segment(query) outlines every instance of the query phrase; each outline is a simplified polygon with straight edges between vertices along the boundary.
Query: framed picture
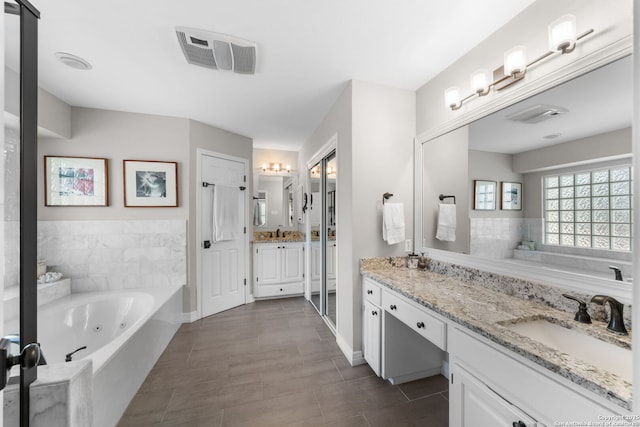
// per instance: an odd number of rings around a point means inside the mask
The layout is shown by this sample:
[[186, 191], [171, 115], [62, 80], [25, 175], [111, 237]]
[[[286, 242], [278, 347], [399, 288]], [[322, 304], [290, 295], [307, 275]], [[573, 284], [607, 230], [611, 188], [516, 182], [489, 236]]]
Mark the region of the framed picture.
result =
[[501, 182], [501, 210], [522, 210], [522, 183], [514, 182]]
[[123, 160], [124, 180], [124, 203], [125, 207], [178, 207], [177, 162], [152, 161], [136, 160]]
[[103, 158], [68, 157], [56, 156], [44, 156], [44, 166], [45, 206], [108, 206], [108, 160]]
[[496, 210], [496, 203], [497, 183], [494, 181], [474, 180], [474, 210]]

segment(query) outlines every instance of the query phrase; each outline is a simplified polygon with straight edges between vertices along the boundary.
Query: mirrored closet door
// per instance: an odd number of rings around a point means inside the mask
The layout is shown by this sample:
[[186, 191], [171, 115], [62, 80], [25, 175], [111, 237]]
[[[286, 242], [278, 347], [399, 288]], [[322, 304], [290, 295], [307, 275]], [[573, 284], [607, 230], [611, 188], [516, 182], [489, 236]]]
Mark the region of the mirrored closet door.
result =
[[318, 311], [321, 316], [325, 317], [334, 328], [337, 324], [336, 307], [336, 298], [337, 280], [336, 276], [337, 258], [337, 196], [337, 159], [335, 149], [309, 169], [309, 206], [310, 258], [311, 262], [310, 271], [311, 302]]

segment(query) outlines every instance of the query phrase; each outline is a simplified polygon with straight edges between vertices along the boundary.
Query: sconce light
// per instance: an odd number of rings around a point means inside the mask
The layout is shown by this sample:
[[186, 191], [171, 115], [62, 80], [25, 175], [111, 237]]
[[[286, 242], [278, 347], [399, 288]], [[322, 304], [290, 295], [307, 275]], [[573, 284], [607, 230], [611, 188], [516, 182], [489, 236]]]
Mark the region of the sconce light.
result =
[[549, 48], [553, 51], [562, 51], [562, 53], [570, 53], [575, 49], [576, 43], [576, 16], [567, 13], [555, 21], [548, 26]]
[[574, 15], [567, 14], [552, 22], [548, 27], [549, 46], [550, 51], [527, 63], [526, 46], [515, 46], [504, 53], [503, 75], [492, 82], [489, 72], [485, 69], [479, 69], [470, 75], [470, 86], [472, 93], [466, 97], [462, 97], [459, 87], [453, 86], [445, 89], [445, 105], [452, 110], [459, 110], [464, 103], [474, 97], [484, 96], [490, 93], [492, 88], [499, 91], [525, 78], [527, 70], [539, 62], [558, 52], [564, 54], [573, 52], [578, 41], [594, 32], [594, 30], [590, 29], [581, 34], [576, 36], [576, 19]]
[[527, 66], [526, 59], [526, 48], [523, 46], [515, 46], [504, 53], [504, 76], [516, 76], [523, 75], [526, 71]]
[[265, 163], [264, 162], [261, 166], [261, 170], [264, 172], [266, 172], [268, 169], [268, 165]]
[[285, 168], [285, 171], [288, 173], [292, 172], [291, 171], [291, 165], [287, 164]]
[[273, 166], [273, 171], [277, 173], [278, 172], [280, 171], [280, 164], [278, 163], [274, 163]]

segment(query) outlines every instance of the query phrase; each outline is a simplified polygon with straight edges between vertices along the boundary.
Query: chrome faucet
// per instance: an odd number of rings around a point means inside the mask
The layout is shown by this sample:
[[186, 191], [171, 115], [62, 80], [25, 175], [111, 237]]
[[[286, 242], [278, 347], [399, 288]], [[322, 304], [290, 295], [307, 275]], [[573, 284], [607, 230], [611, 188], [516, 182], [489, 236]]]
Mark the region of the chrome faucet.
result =
[[623, 312], [624, 305], [612, 297], [607, 296], [603, 295], [595, 295], [591, 300], [591, 302], [600, 305], [604, 305], [605, 303], [609, 303], [611, 311], [610, 320], [607, 329], [615, 333], [623, 335], [629, 335], [624, 325]]

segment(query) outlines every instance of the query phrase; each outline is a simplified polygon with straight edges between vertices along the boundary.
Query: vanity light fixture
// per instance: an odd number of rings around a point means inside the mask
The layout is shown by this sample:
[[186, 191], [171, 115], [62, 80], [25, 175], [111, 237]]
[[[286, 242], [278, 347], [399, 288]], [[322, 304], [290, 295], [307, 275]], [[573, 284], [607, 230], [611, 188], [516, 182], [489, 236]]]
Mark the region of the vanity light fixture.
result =
[[267, 164], [269, 163], [263, 163], [259, 169], [261, 172], [266, 173], [273, 173], [277, 174], [282, 172], [291, 173], [292, 171], [291, 165], [288, 164], [284, 166], [280, 163], [278, 162], [274, 162], [276, 163]]
[[445, 105], [452, 110], [459, 110], [464, 103], [475, 97], [486, 96], [493, 89], [497, 91], [504, 89], [524, 78], [527, 70], [539, 62], [556, 53], [564, 54], [573, 52], [578, 41], [594, 32], [592, 28], [576, 36], [576, 19], [574, 15], [566, 14], [548, 25], [549, 51], [533, 60], [527, 63], [526, 46], [515, 46], [504, 53], [504, 63], [501, 71], [499, 68], [496, 72], [501, 72], [502, 76], [491, 82], [491, 78], [487, 70], [483, 69], [478, 70], [471, 74], [470, 79], [471, 94], [463, 98], [459, 87], [453, 86], [445, 89]]

